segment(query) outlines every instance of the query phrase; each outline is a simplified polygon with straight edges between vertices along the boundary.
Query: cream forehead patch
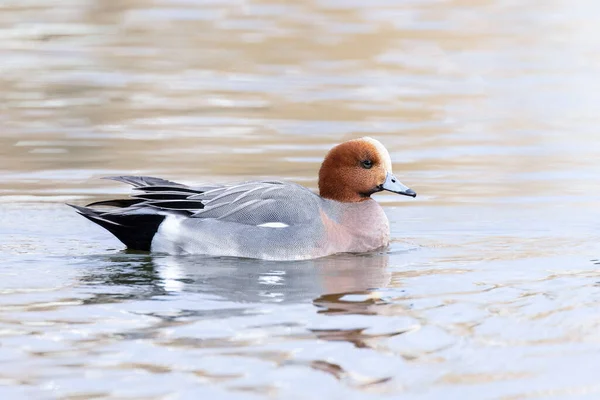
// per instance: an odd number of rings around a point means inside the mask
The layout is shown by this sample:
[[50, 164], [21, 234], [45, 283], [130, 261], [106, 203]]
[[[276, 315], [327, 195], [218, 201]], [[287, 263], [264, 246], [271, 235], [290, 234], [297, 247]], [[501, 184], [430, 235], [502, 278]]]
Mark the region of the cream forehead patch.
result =
[[382, 161], [387, 172], [392, 173], [392, 164], [391, 159], [389, 153], [382, 143], [377, 140], [370, 137], [364, 137], [359, 140], [363, 140], [369, 143], [375, 147]]

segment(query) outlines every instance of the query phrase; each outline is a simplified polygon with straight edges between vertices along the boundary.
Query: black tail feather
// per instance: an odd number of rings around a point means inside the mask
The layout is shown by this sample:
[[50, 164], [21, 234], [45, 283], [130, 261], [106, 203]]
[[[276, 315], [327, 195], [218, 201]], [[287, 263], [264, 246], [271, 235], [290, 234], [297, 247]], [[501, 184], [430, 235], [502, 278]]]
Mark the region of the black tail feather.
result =
[[118, 214], [113, 213], [111, 214], [99, 212], [89, 208], [68, 204], [70, 206], [76, 209], [79, 214], [109, 231], [126, 246], [131, 249], [145, 251], [150, 251], [151, 243], [154, 236], [165, 217], [164, 215], [154, 214], [128, 214], [124, 213]]
[[101, 206], [108, 206], [121, 208], [125, 208], [133, 205], [138, 204], [144, 201], [143, 199], [118, 199], [116, 200], [111, 200], [94, 202], [86, 205], [86, 207]]
[[149, 200], [184, 200], [189, 197], [189, 193], [173, 192], [153, 192], [149, 193], [144, 192], [144, 193], [131, 196], [136, 199]]
[[191, 194], [199, 194], [204, 193], [204, 190], [198, 190], [187, 187], [180, 186], [164, 185], [155, 185], [153, 186], [138, 186], [134, 187], [134, 190], [140, 190], [146, 192], [159, 192], [164, 191], [184, 193]]
[[199, 201], [189, 200], [156, 200], [152, 201], [147, 201], [148, 206], [153, 207], [164, 210], [183, 210], [185, 211], [200, 210], [204, 208], [204, 204]]

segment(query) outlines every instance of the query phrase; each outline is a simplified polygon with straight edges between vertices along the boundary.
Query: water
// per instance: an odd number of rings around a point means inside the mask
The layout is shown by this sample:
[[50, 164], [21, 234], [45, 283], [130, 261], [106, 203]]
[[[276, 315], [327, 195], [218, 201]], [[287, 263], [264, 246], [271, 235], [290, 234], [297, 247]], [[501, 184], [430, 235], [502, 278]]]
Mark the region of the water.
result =
[[[335, 399], [533, 399], [598, 398], [600, 273], [599, 144], [600, 68], [597, 2], [468, 0], [377, 1], [327, 0], [296, 2], [249, 0], [75, 1], [4, 0], [0, 12], [0, 398], [79, 399], [97, 398], [192, 399], [328, 398]], [[63, 202], [84, 203], [126, 194], [127, 188], [98, 177], [114, 174], [147, 174], [188, 182], [231, 182], [251, 178], [280, 177], [315, 188], [317, 169], [325, 151], [338, 142], [363, 135], [375, 136], [389, 148], [397, 175], [420, 194], [416, 199], [378, 195], [390, 219], [393, 241], [388, 251], [360, 256], [343, 255], [299, 263], [161, 256], [127, 252], [108, 233], [73, 213]]]

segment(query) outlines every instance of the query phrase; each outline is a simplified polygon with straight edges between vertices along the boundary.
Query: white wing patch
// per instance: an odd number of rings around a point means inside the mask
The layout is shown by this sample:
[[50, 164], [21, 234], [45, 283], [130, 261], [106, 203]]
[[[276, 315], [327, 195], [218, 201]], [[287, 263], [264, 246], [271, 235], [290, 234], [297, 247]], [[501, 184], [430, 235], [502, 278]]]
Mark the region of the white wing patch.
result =
[[281, 222], [267, 222], [269, 223], [264, 223], [256, 226], [259, 226], [257, 227], [276, 228], [284, 228], [289, 227], [289, 225]]

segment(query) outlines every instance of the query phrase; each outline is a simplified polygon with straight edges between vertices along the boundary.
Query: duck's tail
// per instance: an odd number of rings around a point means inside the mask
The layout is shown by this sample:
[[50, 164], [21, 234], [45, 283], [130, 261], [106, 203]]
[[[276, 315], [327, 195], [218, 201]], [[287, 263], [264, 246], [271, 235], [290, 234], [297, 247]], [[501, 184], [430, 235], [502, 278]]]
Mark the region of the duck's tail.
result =
[[[145, 251], [150, 251], [152, 240], [167, 215], [191, 215], [204, 207], [202, 200], [189, 200], [188, 197], [200, 194], [208, 190], [217, 188], [221, 186], [208, 185], [198, 188], [191, 188], [181, 184], [159, 178], [144, 176], [115, 176], [105, 178], [132, 185], [139, 192], [133, 198], [102, 201], [89, 204], [85, 207], [67, 204], [76, 209], [78, 213], [109, 231], [130, 249]], [[112, 207], [111, 211], [101, 211], [91, 207]]]
[[135, 213], [103, 212], [87, 207], [97, 205], [111, 206], [115, 207], [124, 208], [142, 200], [134, 199], [128, 199], [126, 200], [113, 200], [106, 202], [93, 203], [85, 207], [67, 204], [76, 209], [79, 214], [106, 229], [130, 249], [145, 251], [150, 251], [152, 240], [160, 225], [166, 216], [156, 213], [151, 213], [137, 212]]

